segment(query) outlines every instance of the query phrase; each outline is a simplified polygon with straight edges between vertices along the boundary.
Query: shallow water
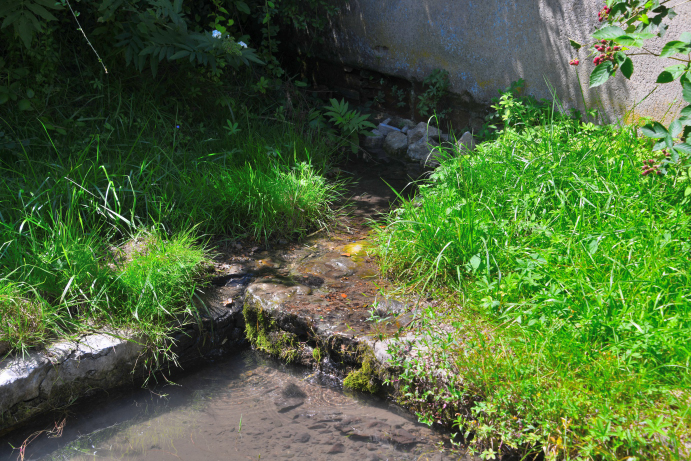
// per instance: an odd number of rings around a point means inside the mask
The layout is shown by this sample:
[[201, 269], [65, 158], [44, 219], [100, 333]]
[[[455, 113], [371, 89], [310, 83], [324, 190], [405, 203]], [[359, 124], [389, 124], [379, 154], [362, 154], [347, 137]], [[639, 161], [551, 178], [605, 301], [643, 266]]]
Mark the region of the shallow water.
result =
[[[217, 362], [178, 378], [176, 385], [160, 386], [153, 390], [140, 389], [75, 407], [67, 417], [62, 436], [54, 439], [43, 433], [28, 445], [25, 459], [61, 460], [114, 459], [143, 460], [259, 460], [269, 459], [352, 460], [432, 460], [459, 459], [441, 448], [447, 439], [444, 435], [416, 422], [411, 415], [392, 403], [370, 396], [344, 393], [336, 383], [301, 368], [282, 365], [255, 353], [247, 351], [227, 360]], [[0, 449], [0, 459], [18, 459], [19, 451], [9, 451], [9, 444], [17, 446], [34, 431], [49, 427], [45, 425], [5, 437]]]

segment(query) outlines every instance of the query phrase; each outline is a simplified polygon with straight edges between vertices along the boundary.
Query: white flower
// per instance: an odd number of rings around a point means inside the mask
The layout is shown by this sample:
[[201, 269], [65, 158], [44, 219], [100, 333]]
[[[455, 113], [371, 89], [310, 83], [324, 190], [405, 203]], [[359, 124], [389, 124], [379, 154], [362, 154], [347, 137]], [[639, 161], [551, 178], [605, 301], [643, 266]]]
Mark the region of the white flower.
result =
[[222, 37], [222, 33], [218, 30], [214, 30], [212, 33], [212, 37], [218, 39], [220, 39]]
[[239, 45], [244, 48], [247, 48], [247, 44], [245, 44], [245, 43], [241, 41], [237, 43], [239, 44]]

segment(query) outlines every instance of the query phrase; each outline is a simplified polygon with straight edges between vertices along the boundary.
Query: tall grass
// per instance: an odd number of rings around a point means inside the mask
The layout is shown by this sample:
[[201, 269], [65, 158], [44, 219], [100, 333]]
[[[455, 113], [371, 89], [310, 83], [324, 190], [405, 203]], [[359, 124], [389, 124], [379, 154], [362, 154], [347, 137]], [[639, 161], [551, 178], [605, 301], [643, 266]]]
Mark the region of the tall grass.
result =
[[648, 141], [638, 138], [635, 127], [598, 127], [565, 120], [528, 129], [506, 129], [497, 140], [480, 145], [473, 156], [457, 156], [446, 161], [420, 189], [420, 196], [393, 214], [378, 239], [386, 272], [420, 286], [451, 286], [462, 296], [464, 307], [449, 313], [463, 341], [445, 342], [443, 347], [456, 352], [453, 365], [467, 391], [481, 400], [467, 419], [461, 418], [457, 424], [479, 430], [478, 445], [503, 438], [506, 446], [541, 447], [549, 457], [571, 458], [618, 459], [622, 456], [675, 456], [691, 433], [690, 384], [691, 336], [691, 215], [683, 174], [641, 176], [641, 166], [651, 150]]
[[330, 149], [312, 135], [295, 129], [291, 122], [267, 123], [262, 119], [247, 117], [241, 130], [228, 134], [215, 114], [196, 113], [184, 124], [166, 101], [154, 99], [144, 91], [127, 98], [110, 93], [111, 105], [75, 107], [76, 99], [60, 110], [84, 116], [84, 122], [68, 118], [61, 126], [52, 119], [29, 120], [22, 114], [5, 114], [5, 136], [19, 141], [0, 148], [0, 312], [3, 319], [0, 341], [9, 341], [14, 348], [26, 348], [87, 328], [98, 328], [106, 325], [132, 327], [152, 337], [164, 338], [168, 330], [197, 316], [190, 302], [208, 256], [201, 236], [224, 235], [233, 238], [253, 238], [259, 241], [281, 237], [295, 239], [327, 224], [334, 214], [331, 204], [338, 194], [338, 187], [323, 180], [318, 171], [328, 165]]

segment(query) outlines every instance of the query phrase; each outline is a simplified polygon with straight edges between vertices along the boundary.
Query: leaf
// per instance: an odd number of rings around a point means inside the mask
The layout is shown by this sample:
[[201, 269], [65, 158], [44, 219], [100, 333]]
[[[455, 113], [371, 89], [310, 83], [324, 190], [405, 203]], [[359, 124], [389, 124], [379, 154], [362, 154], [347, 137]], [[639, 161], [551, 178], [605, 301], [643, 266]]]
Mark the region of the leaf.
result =
[[619, 67], [623, 75], [628, 79], [630, 79], [633, 73], [634, 69], [633, 63], [631, 59], [632, 58], [627, 57], [623, 64]]
[[688, 106], [681, 110], [679, 119], [683, 125], [691, 125], [691, 106]]
[[660, 57], [668, 57], [673, 56], [680, 53], [688, 53], [688, 45], [681, 41], [671, 41], [665, 44], [660, 53]]
[[251, 13], [250, 9], [246, 3], [242, 1], [236, 1], [235, 4], [236, 8], [240, 11], [244, 13], [249, 15]]
[[674, 148], [675, 150], [683, 152], [689, 154], [691, 154], [691, 145], [690, 145], [687, 143], [680, 143], [674, 146]]
[[670, 134], [673, 138], [677, 137], [681, 132], [683, 128], [682, 123], [678, 120], [674, 120], [670, 125], [668, 130]]
[[608, 40], [612, 40], [627, 34], [620, 28], [616, 26], [606, 26], [592, 34], [593, 38], [600, 40], [604, 39]]
[[647, 136], [655, 139], [659, 139], [668, 136], [668, 131], [663, 125], [655, 121], [650, 124], [646, 125], [641, 128], [642, 133]]
[[583, 47], [583, 45], [571, 39], [569, 39], [570, 45], [576, 50], [578, 50]]
[[598, 65], [593, 71], [590, 76], [590, 88], [596, 87], [601, 85], [607, 81], [614, 73], [613, 64], [609, 61]]
[[691, 103], [691, 82], [689, 82], [687, 78], [686, 80], [682, 82], [682, 96], [684, 100], [688, 103]]
[[190, 55], [190, 52], [186, 50], [181, 50], [169, 57], [168, 59], [172, 61], [173, 60], [175, 60], [180, 59], [189, 55]]
[[0, 105], [5, 104], [9, 99], [9, 94], [4, 92], [1, 92], [0, 95]]
[[629, 35], [625, 35], [623, 36], [617, 37], [614, 41], [619, 44], [624, 46], [633, 47], [641, 47], [643, 44], [642, 40], [639, 39]]
[[684, 42], [688, 44], [691, 44], [691, 32], [683, 32], [680, 36], [680, 41]]
[[27, 111], [32, 109], [31, 102], [27, 99], [23, 99], [18, 101], [18, 109], [23, 111]]
[[352, 255], [349, 253], [342, 253], [341, 256], [349, 257]]
[[37, 15], [41, 17], [47, 21], [57, 20], [57, 18], [49, 12], [42, 6], [38, 4], [30, 2], [25, 2], [25, 6]]
[[472, 256], [469, 262], [471, 266], [473, 272], [477, 271], [481, 263], [481, 259], [479, 255], [475, 254], [477, 255]]
[[680, 77], [685, 71], [685, 65], [675, 65], [665, 68], [665, 70], [659, 74], [656, 83], [668, 83], [673, 81]]

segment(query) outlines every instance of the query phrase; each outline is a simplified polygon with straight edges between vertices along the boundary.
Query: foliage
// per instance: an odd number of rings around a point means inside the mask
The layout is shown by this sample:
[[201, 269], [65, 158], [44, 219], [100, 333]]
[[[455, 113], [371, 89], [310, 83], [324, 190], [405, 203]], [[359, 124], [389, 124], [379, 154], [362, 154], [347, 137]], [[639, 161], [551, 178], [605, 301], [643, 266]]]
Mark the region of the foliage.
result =
[[447, 115], [444, 111], [437, 113], [437, 109], [441, 100], [448, 92], [450, 84], [448, 71], [441, 69], [434, 69], [431, 74], [424, 79], [423, 84], [426, 88], [424, 92], [418, 96], [419, 101], [417, 105], [417, 112], [423, 117], [430, 117], [436, 113], [438, 118], [442, 119]]
[[353, 109], [349, 109], [349, 104], [342, 99], [340, 102], [332, 98], [329, 105], [322, 107], [326, 111], [313, 110], [309, 117], [311, 127], [324, 132], [330, 139], [341, 143], [346, 142], [354, 154], [358, 152], [359, 148], [359, 135], [371, 135], [370, 130], [377, 127], [367, 120], [370, 114], [362, 114], [358, 111]]
[[[266, 124], [260, 115], [237, 121], [233, 136], [226, 135], [226, 121], [213, 115], [213, 98], [181, 98], [173, 104], [154, 87], [145, 87], [135, 93], [116, 83], [93, 90], [81, 88], [82, 97], [99, 104], [78, 105], [68, 91], [56, 103], [68, 116], [80, 111], [82, 120], [59, 119], [59, 114], [46, 110], [39, 121], [24, 111], [4, 112], [0, 152], [0, 273], [0, 315], [13, 319], [0, 329], [0, 341], [8, 341], [13, 348], [26, 348], [97, 325], [131, 326], [162, 348], [173, 328], [194, 320], [198, 313], [189, 301], [201, 277], [207, 254], [198, 241], [201, 233], [225, 234], [232, 238], [264, 239], [300, 236], [326, 225], [334, 213], [330, 205], [339, 188], [326, 182], [317, 172], [328, 165], [330, 150], [315, 133], [295, 131], [293, 123]], [[177, 111], [188, 113], [184, 121], [177, 117]]]
[[691, 434], [691, 411], [688, 400], [690, 351], [686, 345], [691, 331], [691, 273], [688, 263], [691, 189], [687, 172], [678, 169], [667, 175], [641, 175], [641, 163], [648, 170], [649, 139], [637, 137], [636, 127], [594, 126], [566, 118], [553, 123], [543, 116], [544, 126], [505, 128], [496, 141], [480, 144], [474, 156], [460, 155], [446, 160], [420, 188], [420, 195], [392, 214], [379, 239], [383, 269], [392, 276], [413, 282], [416, 292], [434, 286], [455, 290], [448, 301], [460, 307], [446, 311], [431, 309], [421, 321], [432, 357], [396, 362], [405, 369], [401, 379], [409, 398], [429, 420], [455, 421], [462, 431], [473, 433], [475, 446], [484, 457], [503, 450], [533, 453], [542, 450], [549, 459], [621, 459], [631, 455], [643, 459], [680, 458]]
[[[594, 60], [595, 68], [590, 75], [590, 87], [601, 86], [619, 71], [627, 78], [631, 78], [635, 67], [630, 56], [642, 54], [671, 59], [681, 63], [667, 67], [657, 78], [657, 83], [668, 83], [679, 80], [683, 89], [682, 93], [684, 101], [691, 103], [691, 32], [684, 32], [676, 40], [668, 41], [659, 53], [655, 53], [645, 46], [645, 41], [658, 37], [664, 37], [669, 25], [662, 21], [673, 19], [677, 15], [673, 7], [669, 7], [670, 0], [608, 0], [599, 14], [600, 27], [591, 35], [595, 42], [584, 45], [571, 40], [572, 45], [577, 51], [584, 47], [591, 50], [589, 56], [596, 56]], [[671, 162], [677, 163], [681, 155], [683, 163], [688, 164], [691, 151], [691, 146], [683, 141], [686, 137], [685, 127], [691, 126], [691, 104], [682, 110], [679, 118], [666, 127], [655, 121], [642, 129], [645, 135], [657, 140], [652, 151], [667, 149], [672, 153]], [[578, 65], [578, 60], [572, 60], [571, 65]]]

